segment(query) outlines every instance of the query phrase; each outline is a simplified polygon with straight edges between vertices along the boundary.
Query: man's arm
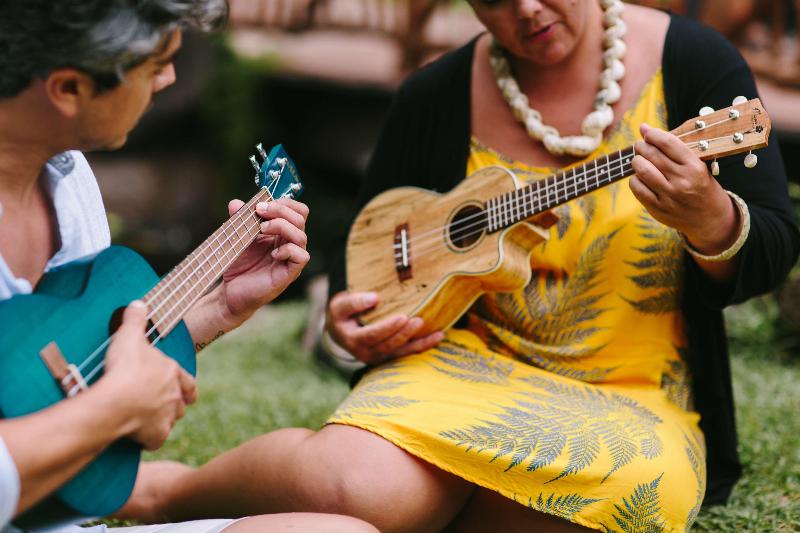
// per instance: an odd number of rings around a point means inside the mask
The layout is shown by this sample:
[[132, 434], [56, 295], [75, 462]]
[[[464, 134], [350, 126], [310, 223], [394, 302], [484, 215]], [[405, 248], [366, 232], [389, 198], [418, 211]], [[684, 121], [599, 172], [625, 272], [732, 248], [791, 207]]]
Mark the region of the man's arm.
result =
[[24, 511], [54, 491], [76, 474], [111, 442], [132, 432], [134, 421], [102, 386], [102, 382], [75, 397], [64, 401], [40, 412], [20, 418], [0, 421], [0, 433], [16, 466], [20, 481], [21, 490], [17, 508], [18, 513]]
[[127, 308], [122, 323], [106, 355], [106, 374], [86, 391], [34, 414], [13, 419], [0, 420], [0, 434], [18, 471], [21, 489], [16, 513], [23, 512], [54, 491], [78, 472], [112, 442], [126, 435], [139, 442], [147, 449], [156, 449], [162, 445], [175, 421], [183, 415], [185, 405], [194, 402], [196, 395], [194, 380], [175, 362], [150, 345], [143, 334], [147, 321], [145, 307], [139, 302]]

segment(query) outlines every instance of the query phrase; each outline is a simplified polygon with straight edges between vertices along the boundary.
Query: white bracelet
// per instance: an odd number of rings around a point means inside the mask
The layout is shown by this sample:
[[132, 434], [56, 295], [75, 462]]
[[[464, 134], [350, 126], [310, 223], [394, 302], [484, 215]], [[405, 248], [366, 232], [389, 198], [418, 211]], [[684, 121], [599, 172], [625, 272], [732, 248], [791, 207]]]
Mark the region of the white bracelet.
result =
[[746, 203], [737, 195], [730, 191], [725, 191], [734, 202], [739, 211], [741, 221], [739, 234], [736, 240], [730, 247], [718, 254], [714, 255], [705, 255], [694, 249], [682, 234], [684, 247], [693, 257], [708, 262], [720, 262], [730, 260], [738, 253], [745, 243], [748, 237], [750, 229], [750, 217], [749, 210]]
[[357, 358], [345, 349], [345, 348], [335, 341], [326, 328], [323, 325], [323, 331], [320, 343], [327, 354], [339, 362], [347, 364], [357, 364], [362, 363]]

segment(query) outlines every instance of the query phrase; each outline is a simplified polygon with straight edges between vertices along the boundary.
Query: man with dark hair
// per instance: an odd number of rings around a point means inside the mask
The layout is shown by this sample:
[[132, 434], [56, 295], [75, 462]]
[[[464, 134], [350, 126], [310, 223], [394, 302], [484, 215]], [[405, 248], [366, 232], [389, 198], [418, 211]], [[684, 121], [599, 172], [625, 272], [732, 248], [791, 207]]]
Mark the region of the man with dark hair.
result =
[[[105, 212], [94, 175], [80, 151], [119, 148], [150, 104], [154, 94], [176, 81], [172, 59], [180, 46], [183, 28], [209, 31], [223, 24], [228, 10], [224, 0], [0, 0], [0, 300], [31, 292], [47, 270], [108, 247], [110, 239]], [[140, 301], [127, 307], [122, 323], [107, 352], [105, 375], [86, 391], [32, 415], [0, 421], [0, 530], [12, 530], [8, 522], [58, 489], [115, 440], [127, 436], [151, 450], [162, 446], [173, 425], [196, 398], [195, 381], [177, 363], [149, 344], [145, 338], [146, 308]], [[262, 219], [261, 235], [228, 271], [222, 283], [199, 300], [184, 319], [194, 342], [199, 346], [234, 328], [283, 291], [298, 275], [309, 259], [304, 228], [308, 209], [300, 202], [284, 199], [258, 205], [256, 212]], [[188, 531], [214, 531], [279, 530], [290, 527], [320, 531], [375, 531], [367, 525], [354, 519], [317, 515], [274, 516], [227, 520], [169, 526]], [[243, 205], [236, 199], [228, 205], [231, 214]]]

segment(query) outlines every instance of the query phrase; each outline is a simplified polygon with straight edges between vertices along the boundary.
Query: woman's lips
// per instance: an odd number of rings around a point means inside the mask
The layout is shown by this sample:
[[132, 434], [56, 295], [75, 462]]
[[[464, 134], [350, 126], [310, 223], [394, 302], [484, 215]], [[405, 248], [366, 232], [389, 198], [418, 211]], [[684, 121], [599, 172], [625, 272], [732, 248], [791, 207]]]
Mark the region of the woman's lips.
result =
[[524, 34], [524, 38], [528, 40], [535, 41], [539, 41], [547, 39], [552, 33], [555, 23], [553, 23], [531, 30]]

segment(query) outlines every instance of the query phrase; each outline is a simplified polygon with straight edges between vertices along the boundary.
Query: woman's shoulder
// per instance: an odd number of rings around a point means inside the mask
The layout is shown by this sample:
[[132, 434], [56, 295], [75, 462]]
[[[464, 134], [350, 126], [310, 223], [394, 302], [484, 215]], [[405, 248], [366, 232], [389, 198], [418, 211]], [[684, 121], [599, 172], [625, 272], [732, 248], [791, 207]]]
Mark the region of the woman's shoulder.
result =
[[706, 72], [711, 72], [732, 67], [737, 68], [745, 64], [744, 60], [736, 47], [716, 30], [701, 23], [683, 16], [671, 15], [669, 29], [666, 36], [663, 62], [666, 67], [669, 63], [680, 64], [682, 68], [691, 68], [699, 73]]
[[648, 36], [650, 41], [659, 41], [658, 37], [664, 37], [670, 24], [670, 15], [663, 11], [649, 7], [632, 4], [626, 4], [625, 9], [625, 19], [629, 27], [629, 31], [637, 31], [641, 34]]

